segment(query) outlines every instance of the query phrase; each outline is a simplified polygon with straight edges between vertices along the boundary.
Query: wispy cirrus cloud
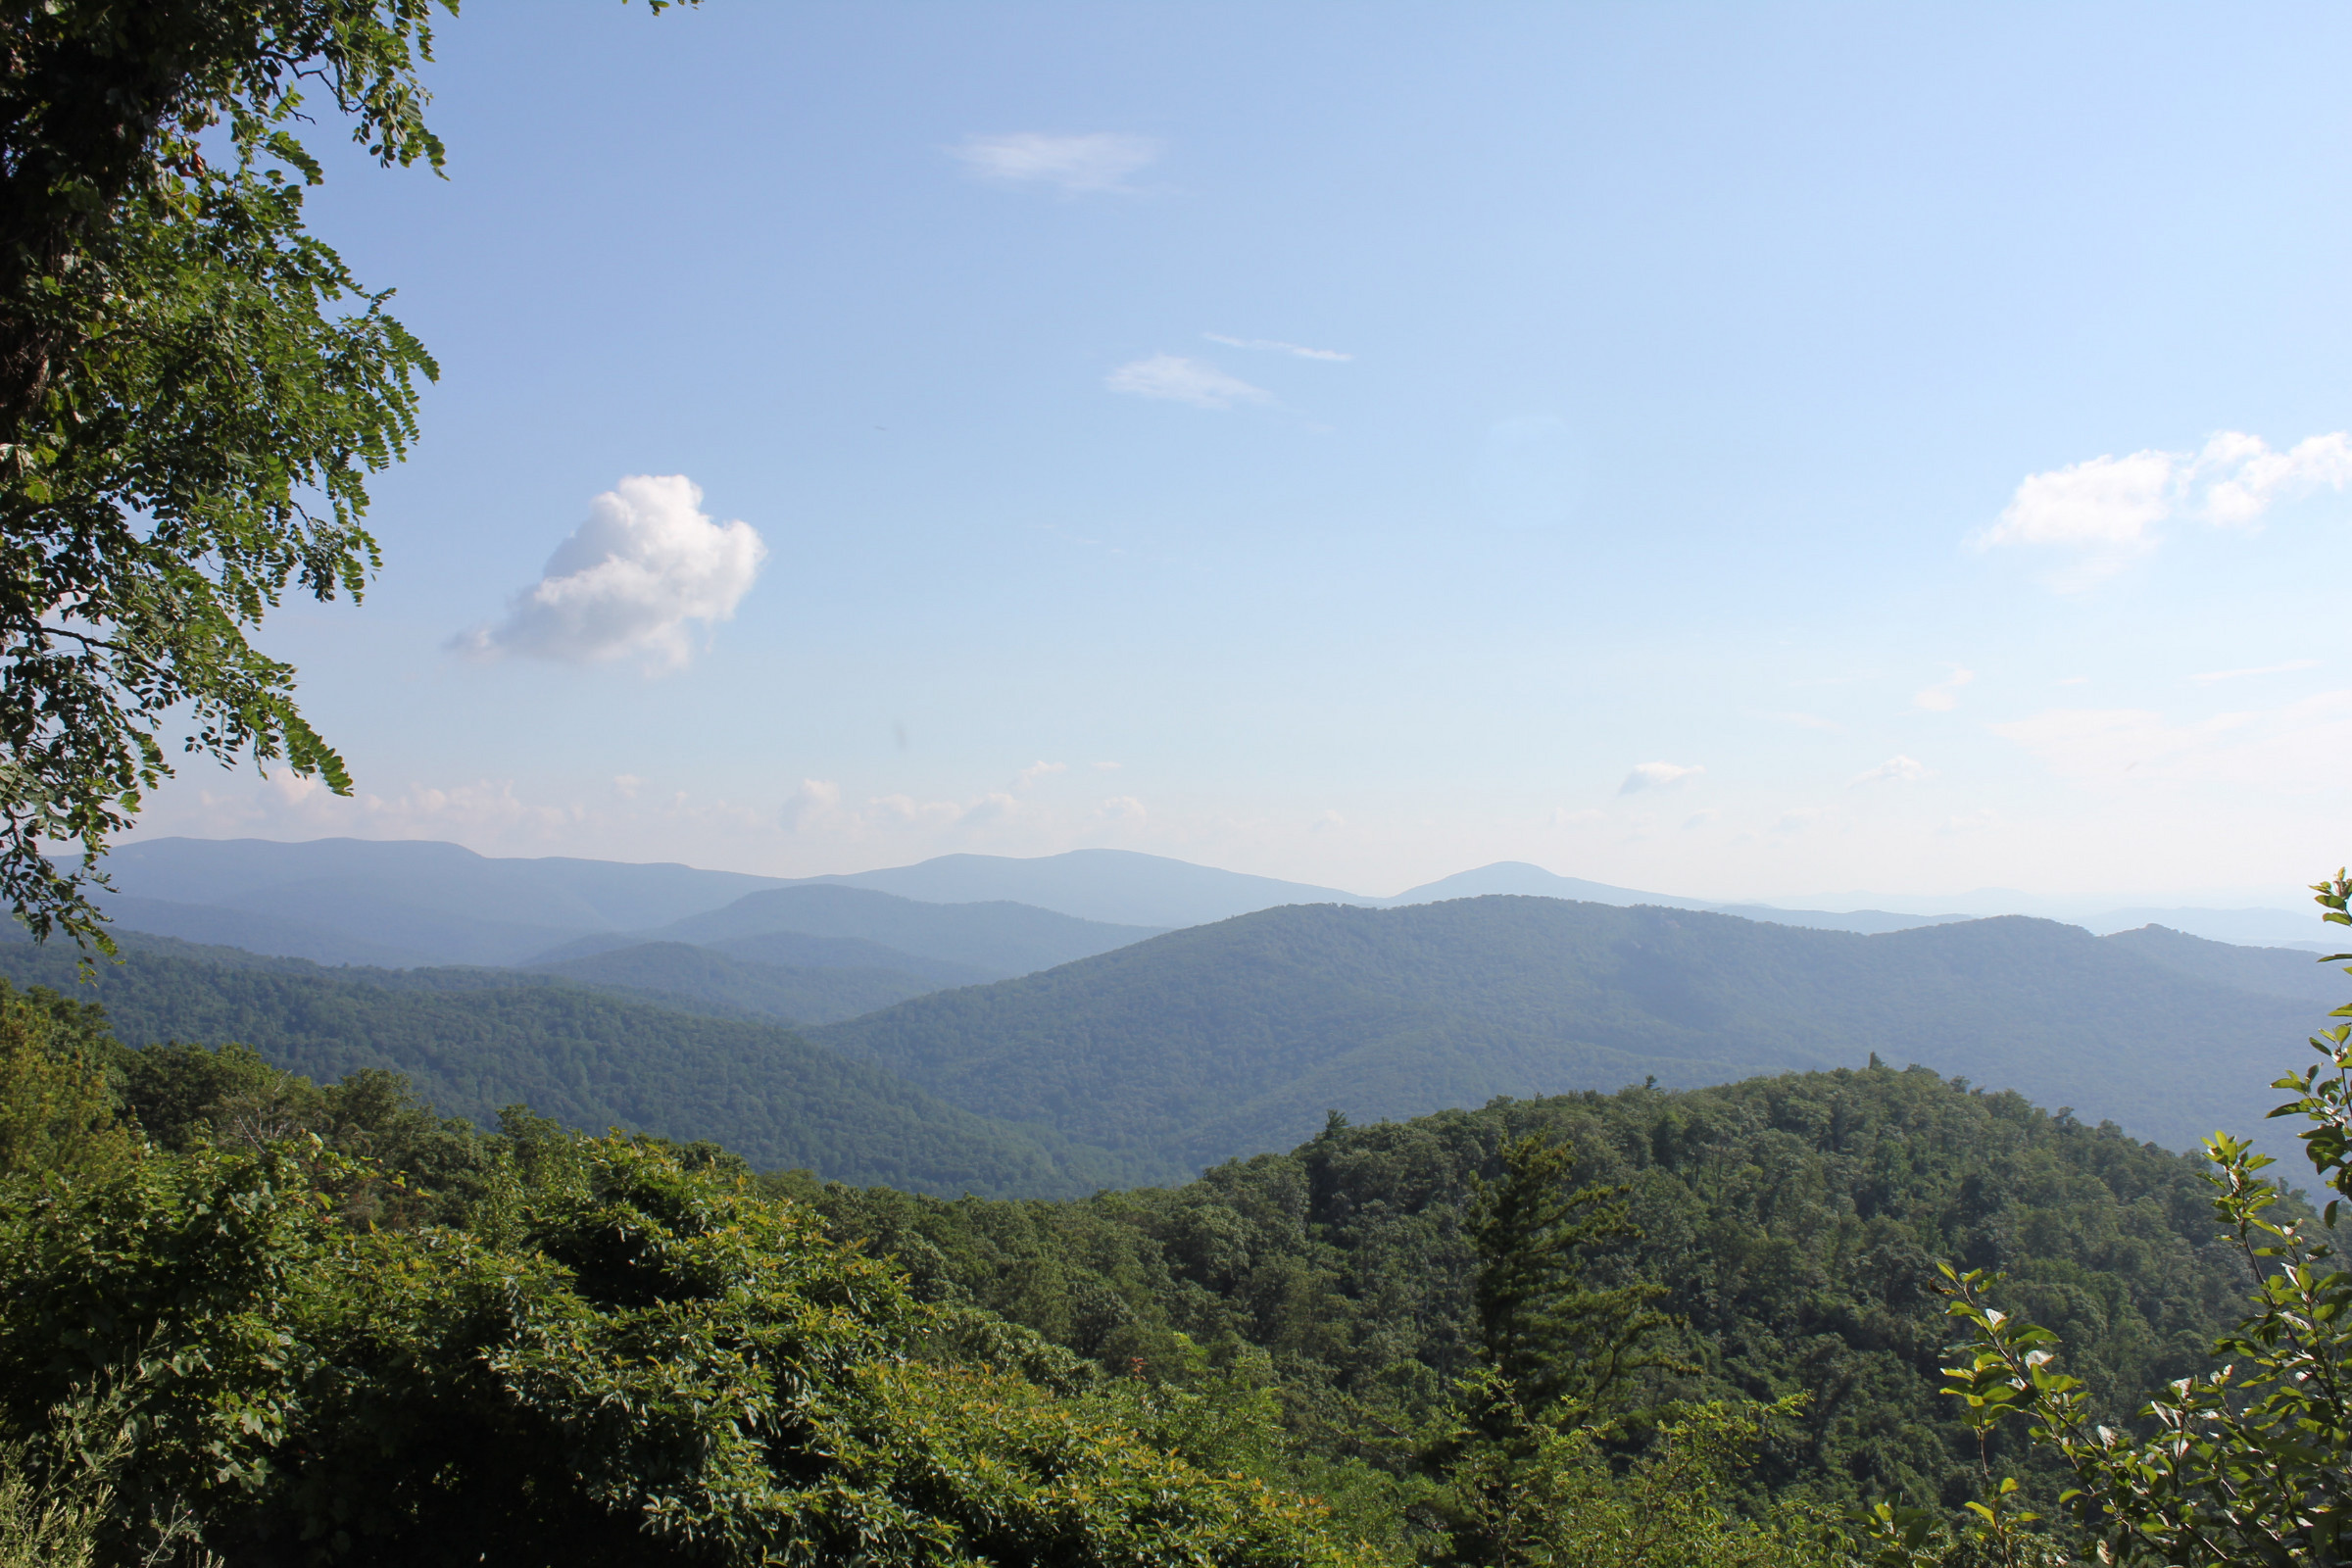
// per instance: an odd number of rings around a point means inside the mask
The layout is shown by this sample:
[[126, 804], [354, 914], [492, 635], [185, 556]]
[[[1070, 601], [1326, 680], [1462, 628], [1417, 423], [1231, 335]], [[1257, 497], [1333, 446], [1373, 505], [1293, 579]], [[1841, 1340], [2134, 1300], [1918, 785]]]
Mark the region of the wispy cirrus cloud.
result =
[[961, 143], [947, 150], [977, 178], [1004, 185], [1052, 187], [1066, 194], [1132, 193], [1124, 179], [1156, 160], [1163, 144], [1153, 138], [1103, 132], [1070, 135], [1025, 132], [991, 136], [969, 136]]
[[1331, 362], [1350, 362], [1354, 355], [1346, 352], [1310, 347], [1279, 340], [1246, 339], [1217, 333], [1203, 333], [1204, 340], [1243, 350], [1276, 352], [1307, 360]]
[[2352, 485], [2352, 432], [2316, 434], [2281, 452], [2252, 433], [2226, 431], [2214, 435], [2196, 453], [2144, 450], [2120, 457], [2107, 455], [2025, 477], [1997, 522], [1971, 538], [1977, 550], [2019, 545], [2072, 552], [2072, 566], [2050, 582], [2061, 590], [2078, 589], [2120, 571], [2160, 543], [2155, 526], [2180, 516], [2221, 527], [2252, 529], [2278, 501]]
[[1114, 392], [1154, 399], [1174, 401], [1208, 410], [1226, 411], [1241, 403], [1262, 404], [1272, 402], [1272, 394], [1205, 363], [1164, 353], [1117, 367], [1105, 376], [1104, 386]]

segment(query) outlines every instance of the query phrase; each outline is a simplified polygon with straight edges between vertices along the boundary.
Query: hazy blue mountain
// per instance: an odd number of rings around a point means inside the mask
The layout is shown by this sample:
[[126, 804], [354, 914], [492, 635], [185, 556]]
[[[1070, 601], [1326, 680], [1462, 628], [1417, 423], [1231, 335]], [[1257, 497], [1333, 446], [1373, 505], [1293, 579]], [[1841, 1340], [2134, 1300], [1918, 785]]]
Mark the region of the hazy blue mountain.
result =
[[2168, 908], [2136, 907], [2108, 910], [2082, 921], [2092, 931], [2105, 934], [2153, 924], [2208, 941], [2261, 948], [2301, 948], [2325, 952], [2335, 952], [2314, 912], [2275, 908]]
[[1771, 923], [1868, 934], [1876, 934], [1963, 921], [1983, 917], [1964, 914], [1919, 915], [1873, 909], [1838, 911], [1780, 908], [1772, 906], [1728, 904], [1708, 906], [1719, 912]]
[[1375, 901], [1339, 890], [1216, 869], [1167, 858], [1112, 849], [1090, 849], [1032, 858], [954, 854], [903, 867], [808, 879], [805, 882], [864, 888], [932, 903], [1014, 902], [1093, 921], [1165, 929], [1210, 922], [1277, 905], [1329, 903], [1369, 904]]
[[121, 897], [121, 922], [135, 927], [152, 918], [166, 935], [231, 945], [268, 942], [270, 951], [332, 960], [369, 956], [380, 962], [512, 963], [587, 932], [646, 929], [723, 905], [753, 890], [784, 885], [777, 879], [664, 864], [636, 864], [570, 858], [493, 858], [445, 843], [334, 839], [299, 843], [165, 838], [136, 841], [112, 851], [107, 866]]
[[397, 891], [405, 902], [515, 924], [592, 929], [647, 928], [722, 905], [760, 888], [785, 885], [785, 879], [701, 869], [674, 863], [635, 863], [567, 858], [489, 858], [450, 843], [329, 839], [301, 842], [163, 838], [134, 841], [110, 852], [108, 867], [121, 891], [148, 897], [247, 906], [245, 897], [283, 886], [341, 879], [362, 879]]
[[1563, 899], [1618, 906], [1648, 906], [1704, 910], [1717, 906], [1707, 902], [1621, 888], [1553, 873], [1529, 862], [1504, 861], [1458, 873], [1411, 889], [1386, 900], [1352, 901], [1387, 908], [1460, 899], [1500, 895]]
[[[2115, 933], [2101, 939], [2170, 968], [2214, 984], [2333, 1006], [2352, 1000], [2352, 979], [2347, 978], [2342, 964], [2323, 964], [2314, 951], [2238, 946], [2200, 938], [2154, 924]], [[2352, 950], [2352, 939], [2341, 946]]]
[[708, 944], [709, 950], [752, 962], [808, 969], [869, 969], [908, 975], [926, 981], [926, 991], [987, 982], [1004, 976], [1000, 971], [905, 951], [858, 938], [824, 937], [786, 931], [720, 939]]
[[[692, 946], [752, 962], [806, 969], [866, 969], [907, 974], [930, 981], [925, 991], [977, 983], [1007, 977], [1002, 968], [985, 968], [910, 953], [860, 938], [817, 936], [796, 931], [772, 931], [747, 936], [715, 939]], [[551, 968], [579, 959], [646, 945], [645, 934], [605, 933], [574, 940], [527, 960], [525, 967]]]
[[203, 945], [234, 948], [258, 954], [292, 956], [328, 964], [354, 963], [390, 967], [406, 967], [437, 961], [432, 952], [399, 947], [348, 933], [336, 927], [211, 905], [182, 904], [169, 901], [108, 894], [98, 900], [119, 933], [141, 933]]
[[1010, 902], [935, 904], [839, 884], [804, 884], [751, 894], [725, 906], [671, 923], [640, 939], [718, 947], [742, 956], [765, 956], [779, 951], [772, 946], [743, 948], [745, 941], [785, 935], [857, 940], [919, 958], [942, 961], [988, 978], [1018, 976], [1158, 935], [1158, 928], [1107, 924]]
[[501, 969], [328, 970], [294, 959], [213, 951], [160, 939], [135, 939], [124, 963], [102, 965], [92, 986], [77, 984], [71, 948], [0, 940], [0, 973], [17, 985], [44, 984], [100, 1002], [125, 1044], [243, 1041], [278, 1065], [324, 1082], [368, 1066], [403, 1071], [439, 1110], [487, 1122], [514, 1103], [593, 1132], [615, 1125], [684, 1140], [714, 1139], [763, 1168], [806, 1167], [850, 1183], [879, 1183], [953, 1196], [967, 1192], [1033, 1197], [1090, 1191], [1111, 1176], [1111, 1167], [1086, 1152], [959, 1110], [871, 1065], [849, 1061], [777, 1025], [699, 1015], [579, 986], [552, 976]]
[[[1204, 923], [1279, 905], [1332, 903], [1384, 908], [1488, 895], [1539, 896], [1612, 905], [1720, 910], [1782, 924], [1876, 933], [1997, 912], [2035, 913], [2082, 923], [2101, 933], [2154, 922], [2217, 941], [2318, 948], [2307, 917], [2284, 909], [2101, 909], [2093, 901], [2049, 899], [1985, 888], [1935, 906], [1860, 894], [1838, 902], [1872, 906], [1843, 911], [1754, 904], [1730, 905], [1559, 876], [1527, 862], [1495, 862], [1382, 899], [1124, 851], [1089, 850], [1033, 858], [957, 855], [895, 868], [802, 880], [564, 858], [494, 859], [446, 843], [335, 839], [297, 843], [162, 838], [125, 844], [109, 858], [120, 892], [106, 901], [122, 927], [323, 961], [387, 965], [496, 964], [562, 959], [655, 940], [702, 941], [669, 928], [760, 890], [849, 886], [931, 904], [1018, 904], [1085, 920], [1156, 930]], [[944, 957], [935, 951], [763, 957], [797, 966], [908, 968], [907, 957]], [[1003, 956], [941, 982], [1020, 972]], [[858, 933], [796, 927], [799, 934], [894, 944]]]
[[1387, 910], [1291, 906], [1176, 933], [1022, 979], [926, 997], [811, 1032], [811, 1038], [885, 1067], [970, 1110], [1044, 1124], [1160, 1174], [1296, 1142], [1336, 1106], [1359, 1122], [1515, 1096], [1615, 1088], [1652, 1075], [1672, 1088], [1726, 1082], [1759, 1073], [1861, 1065], [1874, 1054], [2023, 1093], [2184, 1150], [2219, 1124], [2257, 1133], [2275, 1096], [2255, 1086], [2297, 1062], [2319, 1004], [2207, 982], [2069, 925], [2012, 916], [1870, 936], [1748, 921], [1723, 914], [1493, 896]]
[[1874, 934], [1972, 918], [1965, 914], [1910, 914], [1872, 909], [1839, 912], [1753, 904], [1724, 904], [1628, 889], [1558, 875], [1529, 862], [1505, 861], [1455, 874], [1375, 903], [1379, 907], [1397, 907], [1463, 898], [1500, 895], [1545, 897], [1619, 906], [1642, 906], [1721, 912], [1779, 924]]

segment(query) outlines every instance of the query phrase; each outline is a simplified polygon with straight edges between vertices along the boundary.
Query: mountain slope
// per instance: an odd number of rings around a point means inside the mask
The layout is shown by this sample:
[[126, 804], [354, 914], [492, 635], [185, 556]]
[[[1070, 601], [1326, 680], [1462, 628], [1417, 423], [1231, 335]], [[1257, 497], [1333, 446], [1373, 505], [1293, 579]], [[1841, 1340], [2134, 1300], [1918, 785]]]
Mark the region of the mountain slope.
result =
[[397, 953], [401, 962], [511, 962], [585, 932], [647, 929], [723, 905], [753, 890], [783, 885], [783, 880], [669, 864], [637, 864], [569, 858], [492, 858], [449, 843], [334, 839], [300, 842], [161, 838], [131, 842], [109, 853], [108, 869], [119, 892], [122, 924], [186, 939], [232, 944], [263, 940], [275, 952], [333, 960]]
[[781, 935], [857, 940], [923, 959], [957, 965], [963, 972], [993, 979], [1025, 974], [1157, 936], [1157, 928], [1107, 924], [1010, 902], [936, 904], [842, 885], [804, 885], [760, 892], [647, 934], [643, 940], [684, 943], [749, 953], [740, 943]]
[[814, 1024], [848, 1019], [941, 988], [925, 976], [893, 969], [836, 966], [806, 968], [748, 960], [714, 949], [654, 942], [537, 967], [539, 971], [573, 983], [636, 995], [665, 1006], [792, 1024]]
[[375, 938], [349, 933], [331, 924], [252, 912], [217, 905], [188, 904], [111, 893], [97, 899], [118, 933], [139, 933], [201, 945], [234, 948], [261, 955], [297, 957], [322, 963], [405, 967], [435, 962], [437, 943], [426, 949], [404, 948]]
[[2270, 1092], [2250, 1089], [2291, 1062], [2318, 1013], [2312, 1004], [2209, 984], [2055, 922], [2008, 917], [1868, 936], [1759, 923], [1712, 913], [1497, 897], [1386, 910], [1294, 906], [1196, 928], [1022, 979], [924, 998], [810, 1033], [813, 1039], [886, 1067], [968, 1109], [1046, 1125], [1158, 1173], [1296, 1142], [1335, 1106], [1357, 1120], [1655, 1078], [1672, 1088], [1727, 1081], [1758, 1073], [1861, 1065], [1874, 1053], [2020, 1092], [2183, 1149], [2217, 1125], [2258, 1126]]
[[1162, 857], [1110, 849], [1089, 849], [1031, 858], [953, 854], [907, 866], [809, 879], [803, 885], [823, 884], [862, 888], [932, 903], [1016, 902], [1094, 921], [1163, 928], [1203, 924], [1277, 905], [1306, 903], [1371, 904], [1361, 896], [1327, 888], [1219, 869]]
[[1529, 862], [1503, 861], [1453, 874], [1410, 889], [1387, 900], [1361, 901], [1385, 908], [1492, 896], [1542, 897], [1620, 906], [1643, 905], [1674, 908], [1710, 909], [1716, 906], [1706, 902], [1632, 890], [1556, 874]]
[[2342, 965], [2320, 963], [2320, 953], [2304, 950], [2245, 947], [2201, 938], [2156, 924], [2110, 934], [2101, 940], [2182, 974], [2210, 983], [2251, 992], [2317, 1003], [2330, 1007], [2352, 999], [2352, 983], [2347, 982]]
[[961, 1111], [871, 1065], [849, 1061], [781, 1027], [698, 1016], [514, 971], [378, 971], [370, 979], [318, 970], [289, 959], [224, 962], [134, 950], [123, 964], [103, 966], [92, 989], [76, 985], [71, 950], [0, 943], [0, 972], [17, 985], [41, 984], [99, 1001], [124, 1043], [243, 1041], [275, 1064], [323, 1082], [367, 1066], [402, 1071], [438, 1110], [486, 1122], [514, 1102], [590, 1131], [617, 1125], [684, 1140], [716, 1139], [761, 1167], [805, 1166], [853, 1183], [880, 1182], [952, 1196], [967, 1191], [1024, 1196], [1092, 1190], [1103, 1172], [1049, 1151], [1033, 1136]]

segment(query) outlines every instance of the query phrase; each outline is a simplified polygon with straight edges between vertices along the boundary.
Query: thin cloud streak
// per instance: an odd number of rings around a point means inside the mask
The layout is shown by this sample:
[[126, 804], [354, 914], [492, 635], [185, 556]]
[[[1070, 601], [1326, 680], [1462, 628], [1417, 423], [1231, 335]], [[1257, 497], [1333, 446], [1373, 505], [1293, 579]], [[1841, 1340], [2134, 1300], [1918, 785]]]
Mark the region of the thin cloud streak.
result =
[[1203, 333], [1204, 340], [1244, 350], [1276, 352], [1302, 359], [1330, 362], [1350, 362], [1355, 356], [1346, 352], [1314, 348], [1279, 340], [1246, 339], [1215, 333]]
[[973, 136], [947, 150], [976, 177], [992, 183], [1055, 187], [1066, 194], [1132, 194], [1124, 179], [1157, 159], [1163, 144], [1152, 138], [1111, 133], [1057, 135], [1026, 132], [993, 136]]
[[1206, 410], [1225, 411], [1240, 403], [1271, 403], [1272, 394], [1204, 363], [1162, 353], [1116, 368], [1105, 377], [1104, 386], [1112, 392], [1182, 403]]

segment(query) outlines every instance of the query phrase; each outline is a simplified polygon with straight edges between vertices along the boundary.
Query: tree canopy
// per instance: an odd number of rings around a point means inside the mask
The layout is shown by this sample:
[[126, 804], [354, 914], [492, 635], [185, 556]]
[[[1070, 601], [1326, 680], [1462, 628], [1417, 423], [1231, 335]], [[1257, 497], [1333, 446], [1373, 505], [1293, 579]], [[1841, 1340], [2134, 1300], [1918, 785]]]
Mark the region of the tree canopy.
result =
[[[81, 882], [171, 767], [168, 743], [209, 758], [275, 762], [347, 793], [346, 765], [294, 704], [295, 669], [254, 648], [247, 636], [289, 590], [323, 599], [361, 594], [379, 555], [364, 525], [368, 479], [404, 455], [416, 434], [417, 382], [437, 372], [423, 348], [303, 220], [304, 197], [323, 169], [297, 131], [323, 111], [381, 164], [441, 166], [416, 69], [430, 54], [432, 0], [20, 0], [4, 23], [10, 70], [0, 79], [0, 892], [41, 936], [59, 927], [105, 945]], [[46, 851], [60, 841], [81, 846], [79, 869], [55, 865]]]

